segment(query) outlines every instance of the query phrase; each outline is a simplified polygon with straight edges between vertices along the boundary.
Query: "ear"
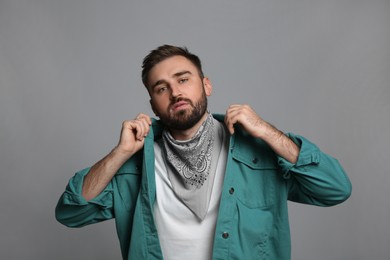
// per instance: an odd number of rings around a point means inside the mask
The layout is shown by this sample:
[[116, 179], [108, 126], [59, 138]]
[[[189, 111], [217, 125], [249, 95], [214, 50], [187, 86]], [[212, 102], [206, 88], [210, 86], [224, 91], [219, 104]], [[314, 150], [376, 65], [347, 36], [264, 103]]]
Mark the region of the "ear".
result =
[[203, 80], [203, 84], [206, 96], [210, 96], [212, 93], [212, 86], [211, 82], [208, 77], [204, 77]]
[[151, 108], [154, 113], [158, 118], [159, 116], [154, 106], [152, 99], [149, 100], [151, 107]]

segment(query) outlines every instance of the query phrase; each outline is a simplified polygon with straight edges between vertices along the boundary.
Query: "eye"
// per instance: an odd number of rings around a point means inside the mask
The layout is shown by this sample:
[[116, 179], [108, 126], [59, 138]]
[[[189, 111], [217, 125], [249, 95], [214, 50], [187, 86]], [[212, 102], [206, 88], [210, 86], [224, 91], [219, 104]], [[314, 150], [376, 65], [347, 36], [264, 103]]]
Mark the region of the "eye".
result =
[[177, 81], [181, 84], [186, 83], [188, 80], [188, 78], [181, 78]]
[[165, 86], [161, 86], [156, 88], [157, 93], [162, 93], [167, 90], [167, 87]]

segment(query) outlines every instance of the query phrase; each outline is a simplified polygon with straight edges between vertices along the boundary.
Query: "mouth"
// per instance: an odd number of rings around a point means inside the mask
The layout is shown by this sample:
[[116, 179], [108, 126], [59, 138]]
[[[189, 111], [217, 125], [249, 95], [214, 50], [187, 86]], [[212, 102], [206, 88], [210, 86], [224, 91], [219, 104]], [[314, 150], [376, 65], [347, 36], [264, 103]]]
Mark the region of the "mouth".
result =
[[189, 102], [185, 101], [179, 101], [175, 103], [172, 106], [172, 110], [175, 111], [176, 111], [187, 108], [190, 105]]

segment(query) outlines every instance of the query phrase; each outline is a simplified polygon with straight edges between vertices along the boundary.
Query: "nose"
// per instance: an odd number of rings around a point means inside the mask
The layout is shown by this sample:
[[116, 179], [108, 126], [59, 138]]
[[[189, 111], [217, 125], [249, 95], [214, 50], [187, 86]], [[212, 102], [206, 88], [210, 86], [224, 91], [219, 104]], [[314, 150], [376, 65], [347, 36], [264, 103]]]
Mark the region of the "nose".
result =
[[175, 98], [182, 95], [180, 88], [178, 84], [172, 84], [171, 87], [171, 95], [174, 99]]

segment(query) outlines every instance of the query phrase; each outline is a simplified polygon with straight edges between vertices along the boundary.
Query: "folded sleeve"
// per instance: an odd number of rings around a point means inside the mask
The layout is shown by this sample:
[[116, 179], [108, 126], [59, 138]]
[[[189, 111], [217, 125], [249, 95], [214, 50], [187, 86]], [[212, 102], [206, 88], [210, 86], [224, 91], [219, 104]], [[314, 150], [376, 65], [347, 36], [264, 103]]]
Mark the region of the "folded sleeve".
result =
[[330, 206], [338, 204], [346, 200], [350, 197], [352, 189], [350, 181], [340, 163], [334, 158], [324, 153], [314, 144], [303, 137], [290, 133], [286, 135], [300, 147], [300, 152], [297, 162], [293, 164], [281, 157], [278, 157], [278, 163], [283, 175], [287, 182], [289, 194], [289, 200], [296, 202], [320, 206]]
[[82, 195], [82, 187], [85, 175], [89, 172], [90, 168], [87, 168], [76, 173], [70, 180], [64, 192], [60, 198], [56, 207], [55, 212], [56, 219], [61, 223], [69, 227], [79, 227], [113, 218], [113, 193], [112, 182], [96, 197], [90, 201], [86, 201]]

